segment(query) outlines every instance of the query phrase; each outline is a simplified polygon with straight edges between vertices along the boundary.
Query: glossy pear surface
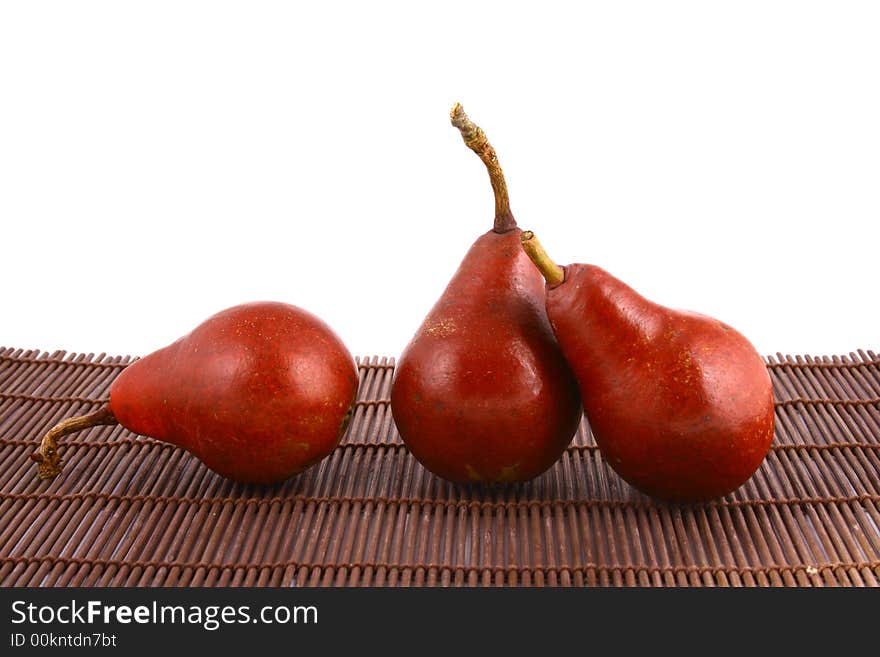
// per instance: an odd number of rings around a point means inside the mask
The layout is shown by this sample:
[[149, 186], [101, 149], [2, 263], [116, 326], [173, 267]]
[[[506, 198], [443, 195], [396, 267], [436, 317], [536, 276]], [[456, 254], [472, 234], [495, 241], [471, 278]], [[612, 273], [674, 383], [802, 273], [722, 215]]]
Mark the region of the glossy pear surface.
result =
[[577, 378], [583, 397], [584, 409], [599, 448], [610, 466], [625, 480], [648, 495], [675, 501], [694, 501], [718, 497], [732, 492], [750, 478], [767, 454], [774, 436], [774, 404], [770, 378], [763, 360], [744, 336], [719, 320], [691, 312], [675, 310], [653, 303], [599, 267], [577, 264], [565, 266], [565, 281], [547, 289], [547, 311], [558, 341]]
[[570, 442], [582, 416], [577, 385], [556, 343], [544, 309], [544, 280], [520, 247], [519, 228], [500, 233], [490, 230], [473, 244], [448, 286], [402, 354], [395, 369], [391, 398], [394, 420], [407, 447], [428, 470], [448, 480], [458, 482], [526, 481], [546, 471], [559, 457]]
[[301, 308], [276, 302], [258, 302], [233, 307], [212, 316], [187, 335], [168, 346], [138, 360], [122, 371], [110, 389], [110, 408], [118, 421], [129, 430], [183, 447], [220, 475], [239, 482], [268, 484], [284, 480], [323, 459], [335, 448], [344, 432], [359, 383], [355, 361], [337, 335], [322, 320]]

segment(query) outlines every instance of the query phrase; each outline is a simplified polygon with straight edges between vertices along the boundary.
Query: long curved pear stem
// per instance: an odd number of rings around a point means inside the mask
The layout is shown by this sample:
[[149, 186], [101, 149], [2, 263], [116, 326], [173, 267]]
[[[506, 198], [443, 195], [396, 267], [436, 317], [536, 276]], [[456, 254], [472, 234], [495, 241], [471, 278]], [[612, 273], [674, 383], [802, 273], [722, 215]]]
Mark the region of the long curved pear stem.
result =
[[482, 129], [471, 121], [460, 104], [456, 102], [450, 113], [451, 122], [460, 132], [466, 145], [478, 155], [485, 165], [488, 171], [495, 198], [495, 210], [494, 231], [500, 233], [507, 232], [514, 229], [517, 224], [511, 212], [507, 185], [495, 151]]
[[551, 286], [556, 286], [564, 282], [565, 276], [564, 269], [558, 265], [550, 258], [541, 244], [532, 231], [524, 231], [521, 235], [521, 242], [523, 249], [542, 274], [547, 282]]
[[108, 405], [90, 414], [65, 419], [50, 429], [42, 439], [38, 450], [30, 455], [31, 459], [38, 464], [38, 478], [43, 479], [51, 479], [62, 472], [61, 460], [57, 448], [57, 439], [67, 435], [91, 427], [103, 425], [114, 425], [119, 423]]

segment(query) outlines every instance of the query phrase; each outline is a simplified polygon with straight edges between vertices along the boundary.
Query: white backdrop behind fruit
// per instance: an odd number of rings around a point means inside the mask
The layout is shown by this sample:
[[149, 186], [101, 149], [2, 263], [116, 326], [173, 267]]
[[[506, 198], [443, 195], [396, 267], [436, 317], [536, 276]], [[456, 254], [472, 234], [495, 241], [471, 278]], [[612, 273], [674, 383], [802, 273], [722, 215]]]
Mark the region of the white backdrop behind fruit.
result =
[[271, 299], [305, 307], [331, 324], [354, 354], [398, 355], [443, 289], [472, 241], [491, 226], [494, 204], [482, 164], [465, 148], [447, 116], [452, 103], [460, 100], [497, 149], [520, 227], [535, 230], [559, 262], [596, 262], [660, 304], [702, 311], [737, 326], [761, 352], [827, 354], [878, 348], [877, 246], [880, 235], [880, 84], [880, 6], [865, 2], [836, 7], [792, 2], [747, 2], [726, 6], [689, 2], [593, 5], [480, 3], [463, 12], [444, 4], [336, 2], [304, 9], [291, 3], [236, 4], [155, 2], [147, 6], [59, 2], [0, 6], [0, 219], [2, 226], [0, 345], [143, 355], [167, 344], [217, 310], [250, 300]]

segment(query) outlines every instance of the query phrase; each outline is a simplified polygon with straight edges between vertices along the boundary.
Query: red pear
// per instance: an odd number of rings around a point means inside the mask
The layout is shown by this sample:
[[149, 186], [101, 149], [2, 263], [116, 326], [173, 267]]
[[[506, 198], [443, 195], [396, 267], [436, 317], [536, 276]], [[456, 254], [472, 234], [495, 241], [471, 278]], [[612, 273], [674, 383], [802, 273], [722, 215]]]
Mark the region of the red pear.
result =
[[285, 480], [323, 459], [336, 447], [347, 425], [359, 383], [354, 360], [338, 336], [321, 319], [298, 307], [274, 302], [257, 302], [236, 306], [215, 314], [179, 340], [132, 363], [113, 381], [107, 406], [87, 416], [65, 420], [48, 432], [34, 457], [41, 478], [55, 477], [61, 471], [56, 438], [90, 426], [118, 423], [134, 432], [185, 448], [216, 473], [238, 482], [268, 484]]
[[727, 495], [748, 480], [766, 456], [774, 436], [774, 406], [771, 382], [765, 363], [747, 339], [727, 324], [705, 315], [668, 308], [648, 300], [598, 266], [576, 263], [562, 268], [553, 263], [530, 231], [522, 233], [523, 246], [547, 280], [546, 308], [556, 336], [581, 388], [585, 413], [602, 454], [612, 468], [626, 481], [649, 495], [673, 501], [698, 501]]
[[503, 174], [485, 134], [467, 118], [459, 104], [452, 110], [452, 123], [461, 130], [465, 143], [479, 155], [488, 168], [496, 202], [495, 227], [475, 241], [444, 292], [402, 354], [396, 366], [391, 395], [393, 417], [402, 438], [412, 453], [428, 470], [448, 480], [458, 482], [528, 481], [548, 469], [559, 457], [570, 442], [582, 416], [577, 385], [557, 345], [544, 310], [544, 281], [520, 247], [520, 231], [511, 213]]

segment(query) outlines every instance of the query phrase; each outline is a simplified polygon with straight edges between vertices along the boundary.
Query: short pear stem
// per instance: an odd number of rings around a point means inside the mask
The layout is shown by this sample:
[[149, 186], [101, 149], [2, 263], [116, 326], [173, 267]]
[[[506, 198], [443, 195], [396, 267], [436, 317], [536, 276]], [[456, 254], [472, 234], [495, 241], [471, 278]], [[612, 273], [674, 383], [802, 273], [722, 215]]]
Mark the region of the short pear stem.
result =
[[521, 242], [523, 249], [542, 274], [549, 285], [554, 286], [561, 284], [565, 278], [565, 273], [563, 268], [558, 265], [550, 258], [541, 244], [532, 231], [524, 231], [521, 235]]
[[119, 423], [108, 405], [90, 414], [66, 419], [50, 429], [42, 439], [38, 451], [31, 454], [31, 459], [38, 464], [38, 478], [43, 479], [51, 479], [62, 472], [61, 460], [57, 448], [57, 439], [67, 435], [91, 427], [103, 425], [115, 425]]
[[456, 103], [450, 113], [451, 123], [459, 130], [466, 145], [478, 155], [485, 165], [488, 171], [495, 198], [495, 213], [494, 228], [495, 232], [502, 233], [512, 230], [516, 227], [516, 222], [511, 212], [507, 185], [495, 151], [482, 129], [471, 121], [460, 104]]

